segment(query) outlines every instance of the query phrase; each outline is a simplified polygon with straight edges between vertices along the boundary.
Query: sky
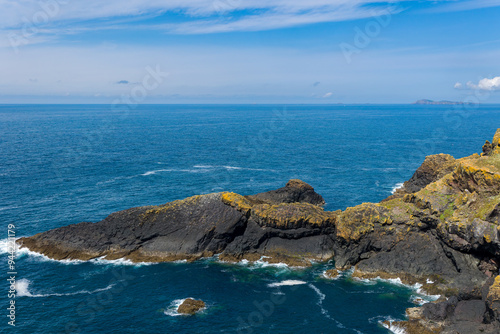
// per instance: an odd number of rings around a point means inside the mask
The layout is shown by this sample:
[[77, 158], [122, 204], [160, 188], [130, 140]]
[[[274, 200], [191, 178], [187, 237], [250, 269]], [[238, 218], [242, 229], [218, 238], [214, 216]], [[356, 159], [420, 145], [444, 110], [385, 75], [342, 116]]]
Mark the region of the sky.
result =
[[109, 0], [0, 0], [0, 103], [193, 103], [276, 103], [280, 104], [395, 103], [410, 103], [422, 99], [491, 103], [500, 103], [500, 0], [371, 1], [365, 0]]

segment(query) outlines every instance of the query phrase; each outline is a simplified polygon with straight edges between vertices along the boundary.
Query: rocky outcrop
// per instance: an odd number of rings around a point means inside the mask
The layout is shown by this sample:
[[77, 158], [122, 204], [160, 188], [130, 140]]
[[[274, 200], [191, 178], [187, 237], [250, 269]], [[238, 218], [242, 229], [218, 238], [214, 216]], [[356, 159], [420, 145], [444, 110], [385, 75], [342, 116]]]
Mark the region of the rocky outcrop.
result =
[[419, 308], [411, 308], [407, 310], [408, 321], [391, 323], [385, 323], [390, 328], [401, 328], [405, 330], [407, 334], [435, 333], [448, 334], [455, 334], [484, 333], [495, 334], [500, 332], [500, 323], [496, 317], [497, 315], [489, 302], [496, 283], [492, 285], [493, 279], [489, 279], [486, 283], [480, 290], [463, 291], [457, 295], [444, 300], [433, 303], [428, 303]]
[[339, 275], [340, 274], [338, 270], [334, 269], [330, 269], [325, 271], [324, 276], [329, 279], [336, 279]]
[[299, 180], [290, 180], [285, 187], [269, 192], [245, 196], [229, 192], [196, 196], [162, 205], [134, 208], [112, 214], [99, 223], [82, 223], [59, 228], [19, 240], [21, 247], [26, 247], [55, 259], [125, 258], [134, 261], [170, 261], [184, 259], [189, 261], [216, 255], [221, 261], [264, 260], [272, 263], [281, 262], [296, 266], [310, 265], [311, 261], [325, 261], [334, 258], [336, 270], [354, 269], [352, 276], [362, 278], [400, 278], [405, 284], [421, 283], [423, 291], [451, 298], [408, 311], [409, 321], [386, 325], [403, 327], [408, 333], [495, 333], [500, 323], [500, 190], [500, 128], [486, 152], [459, 159], [443, 154], [428, 157], [399, 192], [378, 204], [366, 203], [341, 211], [329, 212], [320, 207], [325, 201], [311, 186]]
[[[227, 192], [196, 196], [162, 205], [134, 208], [114, 213], [99, 223], [82, 223], [59, 228], [19, 240], [22, 246], [57, 260], [70, 259], [87, 260], [100, 257], [111, 259], [125, 258], [137, 262], [157, 262], [181, 260], [191, 261], [220, 254], [220, 259], [234, 261], [245, 259], [254, 261], [264, 257], [271, 262], [283, 262], [293, 265], [309, 265], [311, 260], [326, 260], [332, 257], [332, 240], [331, 235], [335, 228], [335, 215], [311, 203], [323, 203], [322, 197], [314, 192], [312, 187], [299, 180], [291, 180], [285, 187], [276, 191], [247, 197]], [[279, 199], [287, 202], [276, 204]]]
[[177, 312], [181, 314], [192, 315], [196, 314], [198, 312], [204, 308], [205, 308], [205, 303], [201, 300], [197, 300], [190, 298], [186, 298], [182, 303], [179, 307], [178, 306]]
[[293, 179], [287, 183], [285, 187], [267, 192], [261, 193], [255, 195], [247, 196], [247, 199], [254, 203], [267, 204], [274, 205], [272, 204], [291, 203], [309, 203], [315, 205], [323, 205], [325, 202], [322, 196], [316, 193], [313, 187], [301, 180]]

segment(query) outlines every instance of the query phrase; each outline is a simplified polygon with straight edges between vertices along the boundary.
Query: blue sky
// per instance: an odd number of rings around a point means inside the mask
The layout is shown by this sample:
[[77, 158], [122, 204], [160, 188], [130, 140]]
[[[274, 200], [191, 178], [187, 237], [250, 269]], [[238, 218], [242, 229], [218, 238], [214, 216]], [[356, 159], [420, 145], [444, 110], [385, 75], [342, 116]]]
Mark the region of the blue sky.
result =
[[124, 0], [97, 1], [93, 0], [0, 0], [0, 103], [326, 103], [410, 103], [418, 99], [451, 100], [500, 104], [500, 0], [436, 1], [413, 1], [385, 2], [365, 0], [154, 0], [150, 1]]

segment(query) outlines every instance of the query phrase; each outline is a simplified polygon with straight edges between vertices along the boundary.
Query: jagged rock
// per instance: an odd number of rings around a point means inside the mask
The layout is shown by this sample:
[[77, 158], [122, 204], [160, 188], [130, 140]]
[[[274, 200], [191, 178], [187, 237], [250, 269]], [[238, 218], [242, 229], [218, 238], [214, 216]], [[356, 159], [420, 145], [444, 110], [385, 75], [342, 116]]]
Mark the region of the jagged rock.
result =
[[197, 300], [190, 298], [188, 298], [184, 300], [182, 304], [178, 307], [177, 312], [181, 314], [193, 315], [202, 309], [205, 308], [205, 303], [201, 300]]
[[500, 146], [500, 129], [497, 129], [497, 130], [493, 138], [492, 143], [493, 147], [495, 148], [499, 146]]
[[445, 154], [438, 154], [426, 157], [426, 158], [422, 164], [416, 171], [410, 179], [404, 183], [404, 189], [409, 193], [414, 193], [420, 190], [429, 184], [436, 181], [440, 178], [454, 170], [456, 161], [451, 155]]
[[317, 194], [312, 186], [300, 180], [292, 179], [287, 183], [285, 187], [279, 189], [254, 195], [246, 196], [249, 200], [255, 203], [264, 204], [295, 203], [299, 202], [304, 203], [309, 203], [315, 205], [323, 205], [325, 202], [321, 195]]
[[457, 297], [454, 296], [443, 302], [435, 303], [428, 303], [423, 305], [421, 309], [423, 318], [430, 320], [439, 321], [443, 321], [453, 315], [456, 307], [459, 302]]
[[339, 275], [339, 271], [335, 269], [330, 269], [325, 271], [324, 275], [326, 278], [333, 279], [337, 278]]
[[498, 321], [500, 321], [500, 275], [496, 277], [494, 282], [491, 286], [486, 297], [487, 304], [489, 308], [493, 313], [494, 314], [494, 318]]
[[493, 145], [487, 140], [486, 141], [482, 148], [483, 155], [491, 155], [494, 149]]
[[[30, 237], [20, 239], [21, 245], [55, 259], [76, 259], [87, 260], [103, 256], [109, 259], [125, 258], [137, 262], [153, 262], [172, 261], [184, 259], [189, 261], [222, 253], [222, 258], [239, 260], [249, 255], [256, 261], [263, 256], [269, 257], [271, 261], [281, 261], [296, 265], [309, 265], [311, 260], [326, 260], [332, 257], [332, 239], [328, 236], [334, 228], [335, 215], [307, 202], [312, 201], [318, 202], [318, 198], [310, 186], [299, 180], [292, 180], [275, 196], [287, 200], [296, 195], [300, 202], [275, 205], [257, 204], [240, 195], [232, 193], [217, 193], [192, 197], [158, 206], [139, 207], [114, 213], [99, 223], [82, 223], [59, 228]], [[308, 260], [304, 260], [303, 254], [311, 255]]]

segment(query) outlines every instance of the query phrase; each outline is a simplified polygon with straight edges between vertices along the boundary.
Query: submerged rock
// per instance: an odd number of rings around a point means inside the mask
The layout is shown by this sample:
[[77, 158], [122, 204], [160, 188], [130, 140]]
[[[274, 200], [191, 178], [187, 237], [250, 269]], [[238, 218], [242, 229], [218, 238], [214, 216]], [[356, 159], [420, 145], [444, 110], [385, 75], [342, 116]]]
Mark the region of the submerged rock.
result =
[[177, 312], [181, 314], [193, 315], [202, 309], [205, 308], [205, 303], [201, 300], [197, 300], [190, 298], [188, 298], [184, 300], [182, 304], [178, 307]]
[[337, 278], [339, 275], [339, 271], [335, 269], [331, 269], [326, 271], [325, 271], [324, 275], [326, 278], [333, 279]]

